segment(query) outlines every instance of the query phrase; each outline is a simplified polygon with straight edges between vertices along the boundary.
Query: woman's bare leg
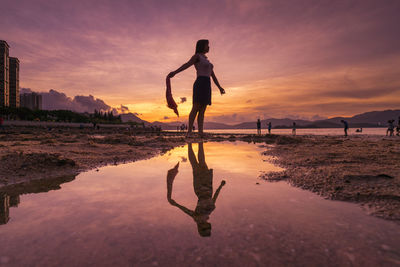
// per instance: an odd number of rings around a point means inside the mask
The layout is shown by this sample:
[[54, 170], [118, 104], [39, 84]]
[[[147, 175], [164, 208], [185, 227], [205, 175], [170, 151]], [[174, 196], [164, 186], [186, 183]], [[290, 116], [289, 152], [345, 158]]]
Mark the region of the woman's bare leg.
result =
[[193, 127], [194, 121], [196, 117], [198, 112], [199, 112], [200, 106], [198, 103], [193, 103], [192, 109], [189, 115], [189, 122], [188, 129], [188, 133], [191, 133], [193, 129]]
[[204, 118], [205, 111], [207, 107], [207, 105], [203, 105], [199, 107], [199, 112], [197, 120], [198, 120], [198, 128], [199, 134], [203, 134]]

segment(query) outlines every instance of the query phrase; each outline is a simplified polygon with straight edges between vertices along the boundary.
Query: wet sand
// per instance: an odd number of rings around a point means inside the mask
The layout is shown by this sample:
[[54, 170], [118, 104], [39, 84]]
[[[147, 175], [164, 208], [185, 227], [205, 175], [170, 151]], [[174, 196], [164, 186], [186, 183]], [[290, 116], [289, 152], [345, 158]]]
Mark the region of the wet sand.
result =
[[[278, 135], [259, 136], [251, 135], [210, 134], [203, 141], [241, 141], [259, 143], [268, 148], [263, 154], [274, 156], [274, 163], [286, 169], [282, 172], [263, 173], [259, 178], [271, 181], [286, 180], [294, 186], [309, 190], [327, 198], [360, 203], [369, 214], [400, 222], [400, 142], [400, 138], [379, 136], [353, 136], [346, 138], [339, 136], [299, 136], [295, 137]], [[75, 176], [79, 173], [102, 166], [147, 159], [168, 151], [174, 147], [184, 145], [187, 141], [196, 142], [197, 138], [185, 140], [183, 133], [147, 133], [131, 132], [125, 129], [103, 129], [99, 130], [72, 128], [54, 128], [50, 131], [37, 127], [12, 127], [0, 132], [0, 188], [30, 181], [44, 179], [52, 179], [69, 176]]]
[[156, 133], [149, 133], [131, 132], [125, 129], [103, 129], [99, 130], [72, 128], [54, 128], [50, 131], [44, 128], [34, 127], [12, 127], [0, 132], [0, 187], [41, 179], [51, 179], [68, 176], [74, 176], [81, 172], [107, 165], [131, 162], [150, 158], [185, 143], [182, 136], [165, 137]]
[[290, 184], [316, 193], [330, 199], [355, 202], [361, 204], [367, 213], [383, 218], [400, 222], [400, 138], [396, 137], [374, 136], [352, 136], [348, 138], [336, 136], [304, 136], [300, 137], [285, 137], [281, 140], [277, 139], [277, 144], [263, 154], [275, 156], [274, 162], [286, 170], [282, 172], [268, 173], [262, 174], [261, 178], [271, 181], [287, 180]]

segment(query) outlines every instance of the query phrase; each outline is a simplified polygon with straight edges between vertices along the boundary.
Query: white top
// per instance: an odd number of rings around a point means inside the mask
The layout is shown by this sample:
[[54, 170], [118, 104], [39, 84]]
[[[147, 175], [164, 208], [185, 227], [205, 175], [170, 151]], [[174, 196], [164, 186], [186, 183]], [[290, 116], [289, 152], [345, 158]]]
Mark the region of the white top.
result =
[[199, 60], [198, 62], [194, 64], [196, 69], [197, 74], [197, 78], [199, 76], [205, 76], [210, 77], [213, 70], [213, 64], [209, 62], [209, 61], [205, 55], [200, 53], [199, 54]]

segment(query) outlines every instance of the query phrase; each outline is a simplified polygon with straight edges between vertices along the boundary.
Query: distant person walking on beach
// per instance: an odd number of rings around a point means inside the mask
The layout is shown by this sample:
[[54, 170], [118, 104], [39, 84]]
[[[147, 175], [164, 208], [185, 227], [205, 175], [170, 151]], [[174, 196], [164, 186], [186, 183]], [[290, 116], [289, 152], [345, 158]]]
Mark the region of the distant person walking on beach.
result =
[[268, 134], [271, 134], [271, 130], [272, 126], [271, 122], [268, 122]]
[[261, 122], [259, 118], [257, 121], [257, 134], [260, 135], [261, 135]]
[[388, 135], [389, 133], [389, 136], [393, 136], [394, 134], [394, 120], [389, 120], [388, 123], [388, 128], [386, 134], [387, 137]]
[[398, 124], [396, 128], [396, 135], [399, 136], [400, 134], [400, 115], [398, 119]]
[[295, 137], [296, 133], [296, 124], [297, 123], [293, 122], [292, 131], [292, 135], [294, 135]]
[[340, 121], [344, 124], [344, 134], [345, 132], [344, 136], [347, 137], [348, 136], [348, 132], [347, 132], [349, 128], [348, 123], [347, 121], [343, 120]]
[[168, 78], [172, 78], [181, 71], [185, 70], [194, 64], [197, 74], [197, 78], [193, 86], [193, 96], [192, 107], [191, 111], [189, 115], [189, 124], [188, 128], [187, 137], [191, 137], [194, 121], [197, 115], [198, 129], [200, 137], [204, 137], [203, 128], [204, 120], [204, 116], [207, 105], [211, 105], [211, 85], [210, 76], [211, 76], [216, 86], [219, 88], [221, 95], [225, 94], [225, 90], [221, 87], [213, 70], [213, 66], [208, 59], [205, 54], [209, 52], [209, 40], [197, 40], [196, 46], [195, 53], [188, 62], [184, 64], [176, 70], [168, 74]]

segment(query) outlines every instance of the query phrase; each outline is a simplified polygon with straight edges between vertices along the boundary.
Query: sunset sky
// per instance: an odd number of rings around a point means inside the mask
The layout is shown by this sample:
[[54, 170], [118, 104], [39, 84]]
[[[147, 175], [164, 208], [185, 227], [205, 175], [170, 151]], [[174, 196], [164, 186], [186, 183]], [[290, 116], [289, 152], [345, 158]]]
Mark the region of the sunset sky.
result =
[[[209, 57], [219, 81], [226, 91], [226, 95], [220, 96], [217, 87], [213, 87], [213, 104], [206, 111], [206, 121], [233, 123], [273, 117], [280, 118], [284, 117], [313, 119], [321, 117], [349, 116], [368, 111], [400, 108], [400, 0], [323, 1], [208, 0], [112, 0], [1, 0], [0, 39], [9, 42], [11, 55], [21, 60], [20, 86], [35, 91], [47, 91], [53, 89], [72, 97], [76, 95], [92, 95], [103, 100], [112, 107], [127, 106], [131, 112], [138, 112], [140, 118], [150, 121], [173, 121], [177, 119], [173, 112], [165, 106], [165, 76], [188, 60], [194, 53], [195, 42], [199, 39], [210, 39]], [[186, 119], [191, 107], [192, 89], [196, 70], [192, 67], [171, 79], [174, 98], [187, 97], [188, 101], [179, 105], [182, 120]]]

